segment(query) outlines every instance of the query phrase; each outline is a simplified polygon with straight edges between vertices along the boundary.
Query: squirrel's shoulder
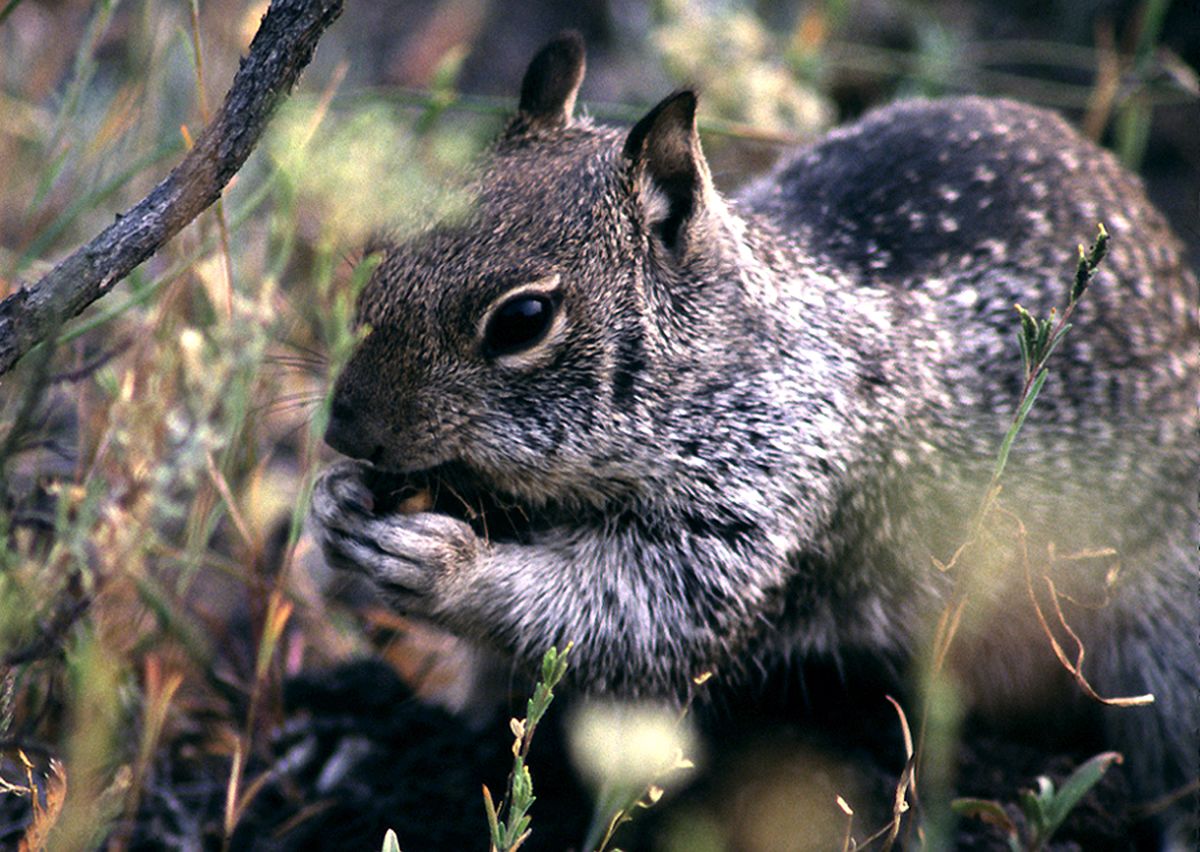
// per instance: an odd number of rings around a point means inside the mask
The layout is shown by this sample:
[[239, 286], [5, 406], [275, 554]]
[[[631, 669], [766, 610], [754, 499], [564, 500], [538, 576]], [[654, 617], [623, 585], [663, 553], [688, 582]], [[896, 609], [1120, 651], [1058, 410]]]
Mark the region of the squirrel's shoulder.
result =
[[876, 110], [792, 155], [770, 175], [743, 193], [744, 204], [807, 238], [805, 243], [848, 271], [910, 279], [945, 271], [947, 263], [974, 256], [991, 263], [1035, 270], [1060, 261], [1063, 247], [1092, 239], [1098, 222], [1127, 222], [1139, 234], [1168, 234], [1165, 224], [1146, 200], [1139, 180], [1120, 166], [1113, 156], [1084, 138], [1055, 112], [1010, 100], [979, 97], [905, 100]]

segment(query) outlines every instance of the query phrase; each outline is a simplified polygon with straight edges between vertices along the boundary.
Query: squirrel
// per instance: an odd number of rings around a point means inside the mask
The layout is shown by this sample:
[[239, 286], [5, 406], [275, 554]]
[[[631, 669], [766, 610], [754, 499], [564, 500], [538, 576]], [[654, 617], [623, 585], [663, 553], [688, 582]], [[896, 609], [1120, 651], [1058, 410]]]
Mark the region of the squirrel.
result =
[[[1196, 778], [1200, 659], [1196, 564], [1200, 345], [1197, 278], [1137, 179], [1053, 113], [1012, 101], [975, 97], [898, 101], [800, 150], [732, 198], [717, 192], [697, 134], [695, 91], [674, 92], [627, 131], [573, 115], [586, 61], [580, 36], [565, 33], [535, 55], [521, 83], [519, 107], [473, 176], [471, 212], [398, 243], [368, 247], [380, 260], [359, 298], [358, 319], [368, 330], [334, 384], [326, 443], [349, 458], [325, 471], [314, 488], [311, 525], [331, 566], [365, 574], [399, 612], [436, 623], [533, 671], [545, 650], [572, 642], [571, 675], [580, 691], [631, 697], [686, 697], [702, 671], [736, 684], [788, 659], [867, 655], [904, 669], [921, 655], [965, 565], [937, 569], [965, 541], [1023, 386], [1014, 302], [1043, 317], [1064, 303], [1075, 265], [1069, 247], [1107, 227], [1111, 247], [1053, 358], [1051, 374], [1015, 443], [999, 500], [1022, 530], [995, 518], [962, 555], [978, 582], [969, 596], [977, 627], [958, 640], [964, 690], [980, 707], [1029, 705], [1047, 716], [1070, 704], [1046, 696], [1078, 694], [1037, 622], [1019, 553], [1059, 584], [1058, 604], [1087, 651], [1085, 674], [1101, 695], [1154, 695], [1150, 706], [1099, 709], [1109, 746], [1124, 752], [1141, 800], [1168, 794]], [[1071, 577], [1094, 591], [1119, 566], [1105, 602], [1066, 597]], [[412, 512], [386, 501], [406, 488], [425, 489]]]

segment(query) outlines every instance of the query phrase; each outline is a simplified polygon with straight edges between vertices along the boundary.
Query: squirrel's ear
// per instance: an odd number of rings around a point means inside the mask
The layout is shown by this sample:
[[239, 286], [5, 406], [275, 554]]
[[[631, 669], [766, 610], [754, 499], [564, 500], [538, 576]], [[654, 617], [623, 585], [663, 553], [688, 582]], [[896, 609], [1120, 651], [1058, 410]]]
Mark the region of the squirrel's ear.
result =
[[525, 73], [521, 87], [518, 118], [530, 125], [551, 126], [565, 126], [569, 124], [578, 91], [583, 79], [585, 70], [585, 52], [583, 38], [577, 31], [566, 31], [542, 48], [531, 61]]
[[683, 90], [666, 97], [632, 128], [625, 142], [624, 155], [633, 164], [650, 225], [670, 250], [679, 251], [688, 225], [707, 199], [711, 188], [711, 178], [701, 147], [695, 119], [697, 100], [695, 91]]

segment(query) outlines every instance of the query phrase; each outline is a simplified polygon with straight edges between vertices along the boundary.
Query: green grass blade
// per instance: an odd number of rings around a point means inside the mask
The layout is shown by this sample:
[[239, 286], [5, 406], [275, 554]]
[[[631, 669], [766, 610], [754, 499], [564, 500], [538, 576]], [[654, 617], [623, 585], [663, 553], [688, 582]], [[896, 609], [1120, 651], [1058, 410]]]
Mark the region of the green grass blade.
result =
[[1005, 437], [998, 455], [993, 475], [993, 480], [998, 480], [1005, 469], [1012, 446], [1048, 375], [1048, 370], [1043, 368], [1033, 383], [1013, 423]]

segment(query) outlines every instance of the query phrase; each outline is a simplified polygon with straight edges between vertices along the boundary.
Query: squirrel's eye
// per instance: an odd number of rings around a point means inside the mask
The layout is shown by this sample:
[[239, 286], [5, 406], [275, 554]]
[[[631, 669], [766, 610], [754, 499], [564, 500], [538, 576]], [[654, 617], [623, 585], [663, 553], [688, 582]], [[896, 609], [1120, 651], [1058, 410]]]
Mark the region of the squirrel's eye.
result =
[[542, 338], [550, 327], [556, 305], [549, 296], [528, 294], [515, 297], [497, 308], [488, 322], [484, 336], [484, 346], [488, 355], [495, 356], [514, 353], [532, 346]]

